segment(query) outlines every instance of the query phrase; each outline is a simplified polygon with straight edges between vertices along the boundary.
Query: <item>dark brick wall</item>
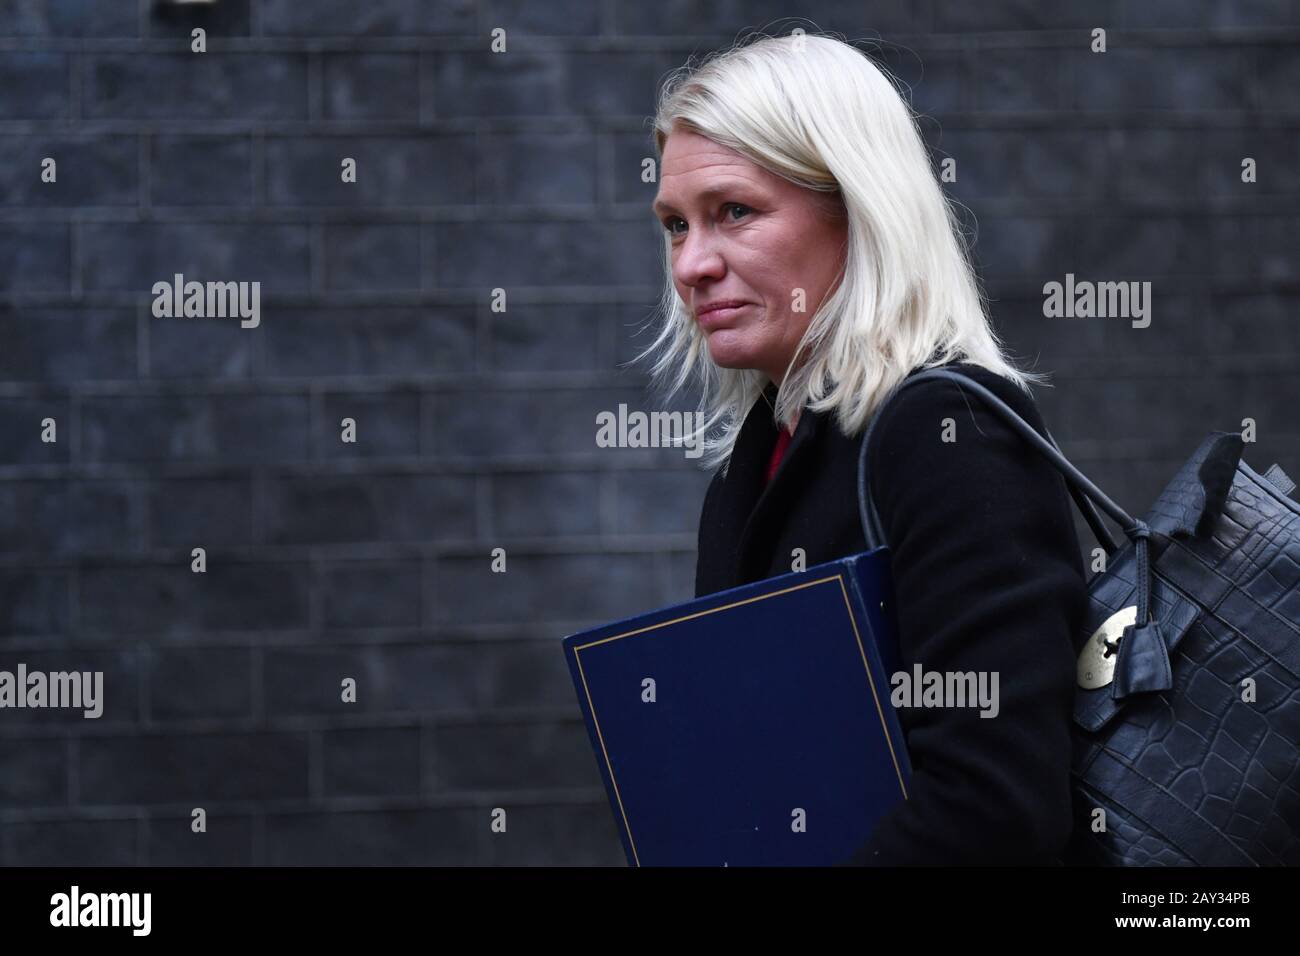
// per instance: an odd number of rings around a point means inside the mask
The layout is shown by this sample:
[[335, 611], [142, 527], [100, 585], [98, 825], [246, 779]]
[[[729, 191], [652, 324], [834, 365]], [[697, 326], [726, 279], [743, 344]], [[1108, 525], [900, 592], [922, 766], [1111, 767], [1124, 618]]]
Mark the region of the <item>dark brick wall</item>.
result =
[[[623, 368], [658, 293], [658, 237], [639, 170], [658, 81], [688, 56], [791, 13], [852, 37], [884, 35], [882, 58], [911, 84], [937, 154], [959, 159], [953, 195], [966, 205], [995, 319], [1011, 350], [1056, 375], [1039, 400], [1064, 450], [1130, 511], [1141, 511], [1206, 432], [1256, 418], [1260, 442], [1246, 456], [1260, 470], [1274, 459], [1300, 477], [1296, 226], [1300, 3], [1180, 2], [651, 3], [221, 0], [213, 10], [155, 8], [150, 0], [0, 0], [0, 668], [103, 670], [106, 704], [99, 721], [55, 711], [0, 711], [0, 864], [620, 864], [623, 858], [557, 640], [579, 628], [691, 596], [698, 509], [708, 477], [679, 452], [596, 448], [593, 415], [622, 403], [652, 409], [641, 370]], [[1157, 300], [1150, 329], [1115, 320], [1042, 318], [1041, 285], [1068, 272], [1087, 280], [1151, 280]], [[152, 317], [150, 286], [172, 276], [262, 282], [262, 323]], [[188, 53], [189, 29], [208, 27], [208, 53]], [[1108, 54], [1087, 51], [1091, 27], [1108, 29]], [[358, 159], [359, 183], [339, 182], [341, 157]], [[508, 53], [487, 53], [491, 29], [508, 30]], [[1257, 158], [1259, 183], [1240, 183], [1241, 157]], [[356, 418], [360, 441], [340, 443], [338, 421]], [[58, 184], [40, 182], [42, 157], [58, 159]], [[489, 552], [506, 548], [509, 572], [491, 575]], [[207, 548], [207, 573], [190, 572], [192, 547]], [[489, 831], [492, 808], [508, 810], [507, 833]], [[192, 808], [206, 808], [208, 833], [190, 832]], [[44, 417], [58, 420], [58, 443], [39, 440]], [[357, 702], [339, 701], [343, 677], [357, 680]], [[496, 287], [509, 294], [506, 314], [488, 307]]]

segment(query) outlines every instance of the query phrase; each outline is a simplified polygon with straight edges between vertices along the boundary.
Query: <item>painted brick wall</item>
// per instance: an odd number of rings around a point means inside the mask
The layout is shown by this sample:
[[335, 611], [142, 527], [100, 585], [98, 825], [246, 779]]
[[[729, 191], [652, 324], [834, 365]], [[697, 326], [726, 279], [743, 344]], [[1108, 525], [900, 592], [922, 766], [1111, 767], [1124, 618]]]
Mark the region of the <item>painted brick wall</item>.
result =
[[[222, 0], [212, 9], [157, 7], [149, 0], [0, 0], [0, 666], [104, 671], [106, 710], [98, 721], [50, 711], [0, 711], [0, 864], [622, 864], [622, 854], [557, 641], [577, 628], [691, 596], [698, 511], [708, 476], [679, 451], [596, 448], [595, 412], [653, 405], [642, 370], [626, 367], [659, 292], [659, 238], [640, 171], [658, 81], [687, 57], [795, 13], [804, 27], [888, 40], [879, 57], [909, 83], [937, 156], [959, 161], [951, 194], [965, 205], [996, 324], [1011, 351], [1056, 375], [1038, 399], [1062, 448], [1120, 502], [1140, 513], [1209, 430], [1258, 421], [1257, 469], [1277, 460], [1300, 476], [1297, 145], [1300, 140], [1300, 3], [1211, 0], [1180, 2], [653, 3]], [[1157, 295], [1152, 323], [1043, 319], [1041, 286], [1068, 273], [1090, 280], [1151, 280]], [[261, 282], [263, 322], [152, 316], [150, 287], [179, 271], [189, 278]], [[1088, 32], [1105, 26], [1109, 52], [1089, 53]], [[208, 53], [188, 51], [194, 25], [208, 30]], [[339, 181], [343, 156], [358, 160], [358, 183]], [[508, 573], [490, 573], [489, 552], [506, 548]], [[507, 30], [507, 53], [487, 51], [494, 27]], [[492, 808], [508, 810], [507, 833], [489, 831]], [[341, 418], [357, 420], [358, 442], [339, 441]], [[1244, 156], [1257, 159], [1259, 182], [1240, 182]], [[341, 678], [357, 679], [357, 702], [340, 701]], [[507, 289], [508, 312], [490, 310], [491, 289]], [[57, 183], [41, 182], [42, 158], [57, 159]], [[207, 833], [191, 833], [192, 808], [207, 810]], [[193, 547], [207, 549], [207, 572], [190, 571]], [[42, 419], [55, 418], [58, 442], [41, 441]]]

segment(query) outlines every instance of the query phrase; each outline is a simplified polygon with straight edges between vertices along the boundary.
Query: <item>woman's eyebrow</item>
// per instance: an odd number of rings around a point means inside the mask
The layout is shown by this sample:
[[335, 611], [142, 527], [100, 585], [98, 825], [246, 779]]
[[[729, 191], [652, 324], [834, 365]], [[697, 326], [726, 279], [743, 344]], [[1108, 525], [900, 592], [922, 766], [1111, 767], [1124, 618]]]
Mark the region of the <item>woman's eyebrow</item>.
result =
[[[709, 200], [724, 194], [737, 192], [751, 188], [749, 184], [737, 181], [709, 186], [697, 194], [699, 200]], [[664, 199], [657, 197], [651, 207], [658, 215], [668, 211], [677, 211], [675, 207]]]

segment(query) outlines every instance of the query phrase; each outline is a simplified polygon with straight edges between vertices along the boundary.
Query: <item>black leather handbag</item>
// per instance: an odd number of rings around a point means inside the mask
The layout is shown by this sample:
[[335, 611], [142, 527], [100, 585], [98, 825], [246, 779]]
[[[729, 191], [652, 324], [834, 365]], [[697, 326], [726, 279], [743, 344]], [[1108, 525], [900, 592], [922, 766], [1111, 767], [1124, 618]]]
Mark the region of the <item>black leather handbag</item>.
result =
[[[1072, 777], [1075, 824], [1063, 862], [1079, 865], [1300, 865], [1300, 504], [1288, 497], [1296, 486], [1276, 464], [1259, 475], [1243, 461], [1241, 435], [1213, 431], [1165, 488], [1143, 521], [1133, 519], [1063, 457], [1048, 431], [1040, 434], [986, 387], [957, 371], [934, 367], [908, 376], [889, 396], [929, 378], [950, 378], [986, 402], [1062, 472], [1074, 500], [1107, 556], [1104, 570], [1091, 578], [1085, 622], [1075, 642], [1079, 661], [1073, 713]], [[858, 474], [859, 508], [869, 550], [887, 544], [865, 476], [868, 447], [878, 412], [862, 441]], [[1128, 541], [1117, 545], [1097, 512], [1097, 505], [1121, 526]]]

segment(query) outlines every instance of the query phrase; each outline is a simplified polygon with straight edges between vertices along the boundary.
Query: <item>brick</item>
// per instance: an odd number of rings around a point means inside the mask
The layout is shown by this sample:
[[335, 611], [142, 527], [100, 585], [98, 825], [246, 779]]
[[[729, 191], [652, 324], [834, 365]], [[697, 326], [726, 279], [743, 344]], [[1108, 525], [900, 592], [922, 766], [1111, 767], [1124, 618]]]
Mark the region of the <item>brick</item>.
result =
[[[410, 137], [346, 136], [268, 137], [265, 150], [267, 205], [398, 207], [430, 205], [470, 204], [474, 201], [474, 156], [471, 136], [462, 134]], [[356, 182], [342, 181], [342, 162], [346, 157], [356, 160]]]
[[664, 601], [665, 605], [681, 603], [691, 600], [695, 597], [695, 578], [697, 563], [697, 556], [694, 550], [687, 553], [675, 552], [666, 555], [666, 562], [668, 566], [669, 588]]
[[323, 55], [325, 118], [332, 120], [374, 120], [379, 119], [419, 121], [419, 60], [416, 54], [395, 54], [342, 53]]
[[252, 654], [248, 648], [230, 647], [212, 648], [154, 647], [149, 654], [146, 675], [149, 685], [150, 717], [155, 721], [202, 719], [244, 719], [253, 716], [252, 685]]
[[[449, 391], [432, 395], [434, 442], [434, 453], [450, 456], [496, 458], [525, 454], [606, 452], [612, 454], [644, 455], [648, 451], [668, 453], [666, 449], [600, 449], [596, 444], [598, 412], [609, 411], [616, 415], [619, 403], [646, 410], [644, 395], [637, 390], [630, 388], [618, 390], [592, 390], [558, 389], [534, 392], [500, 392], [489, 397], [478, 391], [471, 393]], [[529, 422], [529, 428], [520, 428], [520, 422]]]
[[172, 565], [92, 566], [84, 568], [81, 583], [81, 625], [88, 633], [138, 636], [179, 636], [213, 630], [254, 630], [266, 632], [307, 627], [307, 569], [301, 564], [229, 563], [219, 551], [208, 550], [206, 573], [191, 572], [189, 554], [179, 555]]
[[[67, 462], [70, 458], [74, 435], [68, 399], [60, 397], [48, 396], [43, 398], [0, 398], [0, 464], [46, 464]], [[42, 422], [48, 418], [54, 420], [56, 442], [42, 442], [42, 435], [46, 430]]]
[[980, 273], [988, 279], [1028, 278], [1041, 289], [1041, 283], [1053, 278], [1063, 282], [1066, 272], [1073, 271], [1080, 279], [1082, 270], [1096, 268], [1086, 258], [1075, 254], [1076, 238], [1067, 226], [1068, 220], [1039, 216], [1004, 216], [986, 215], [981, 217], [981, 229], [976, 253]]
[[[137, 293], [146, 304], [153, 304], [152, 286], [158, 282], [172, 283], [177, 272], [187, 281], [260, 281], [261, 321], [273, 321], [275, 294], [307, 291], [310, 285], [309, 244], [306, 226], [257, 223], [148, 223], [86, 224], [82, 226], [82, 278], [87, 290], [123, 290]], [[172, 318], [152, 321], [240, 323], [240, 318]]]
[[[985, 111], [1058, 111], [1063, 107], [1064, 73], [1064, 57], [1059, 49], [982, 49], [974, 55], [973, 78], [976, 108]], [[1080, 45], [1087, 44], [1087, 36], [1080, 34]]]
[[323, 866], [421, 866], [476, 865], [481, 861], [483, 843], [491, 822], [489, 809], [437, 809], [287, 813], [269, 814], [266, 820], [266, 865]]
[[1282, 467], [1293, 476], [1297, 469], [1297, 429], [1293, 412], [1300, 397], [1300, 384], [1292, 371], [1275, 371], [1268, 374], [1232, 376], [1225, 384], [1228, 390], [1211, 395], [1211, 412], [1202, 422], [1222, 422], [1222, 430], [1241, 431], [1243, 417], [1253, 417], [1257, 423], [1257, 445], [1247, 445], [1244, 454], [1249, 462], [1259, 462], [1261, 473], [1273, 459], [1287, 456]]
[[158, 480], [151, 485], [148, 494], [151, 538], [150, 545], [177, 548], [203, 547], [208, 548], [247, 545], [253, 543], [252, 493], [250, 480], [245, 476], [227, 478]]
[[956, 160], [957, 181], [944, 187], [964, 202], [990, 198], [1012, 199], [1034, 197], [1069, 199], [1101, 198], [1106, 194], [1107, 179], [1101, 175], [1107, 156], [1107, 134], [1094, 131], [956, 129], [944, 133], [941, 152], [933, 156], [933, 166], [937, 172], [944, 158]]
[[573, 805], [516, 805], [507, 807], [507, 828], [505, 833], [492, 832], [487, 842], [491, 866], [573, 867], [578, 866], [622, 867], [627, 865], [610, 804], [604, 799], [596, 803]]
[[236, 734], [149, 735], [134, 737], [94, 737], [81, 740], [79, 770], [81, 801], [84, 805], [165, 805], [186, 802], [214, 813], [225, 801], [303, 799], [307, 796], [307, 743], [305, 734], [268, 732]]
[[[92, 708], [85, 695], [94, 694], [94, 687], [83, 684], [82, 707], [7, 708], [0, 712], [6, 728], [19, 727], [44, 730], [57, 727], [74, 732], [99, 731], [114, 727], [125, 729], [138, 726], [140, 718], [139, 669], [139, 653], [133, 648], [98, 650], [77, 647], [35, 651], [8, 651], [0, 661], [0, 668], [16, 673], [17, 664], [24, 663], [28, 672], [73, 672], [89, 673], [102, 672], [100, 698]], [[100, 709], [100, 717], [87, 717], [86, 711]], [[47, 741], [31, 741], [28, 746], [47, 746]]]
[[438, 117], [532, 118], [542, 116], [644, 116], [654, 111], [655, 93], [664, 74], [677, 63], [664, 53], [569, 53], [561, 60], [516, 48], [504, 54], [490, 53], [485, 39], [482, 51], [445, 53], [434, 61], [435, 110]]
[[1281, 2], [1274, 0], [1152, 0], [1139, 5], [1121, 4], [1123, 26], [1136, 28], [1195, 29], [1250, 28], [1257, 29], [1270, 26], [1300, 26], [1300, 6], [1292, 0]]
[[[1145, 29], [1203, 29], [1208, 23], [1211, 0], [1152, 0], [1139, 5], [1121, 3], [1116, 11], [1118, 18], [1115, 22], [1126, 28]], [[1235, 0], [1233, 6], [1240, 4]]]
[[[701, 34], [717, 34], [720, 40], [729, 40], [736, 34], [741, 23], [751, 23], [756, 27], [780, 17], [792, 16], [791, 8], [779, 3], [729, 0], [721, 3], [701, 4], [686, 0], [666, 0], [654, 5], [618, 4], [613, 7], [617, 33], [628, 35], [696, 37]], [[860, 29], [876, 32], [917, 32], [929, 29], [928, 5], [906, 0], [878, 0], [868, 7], [844, 0], [824, 0], [816, 6], [816, 19], [854, 35], [854, 21], [860, 23]], [[767, 32], [788, 32], [789, 25], [784, 31], [771, 28]], [[812, 28], [803, 22], [802, 27], [811, 32]]]
[[543, 637], [539, 640], [511, 641], [494, 641], [478, 650], [476, 655], [481, 664], [481, 678], [484, 690], [484, 706], [491, 711], [503, 709], [539, 709], [572, 708], [572, 713], [578, 715], [577, 700], [563, 649], [559, 641]]
[[558, 204], [590, 204], [597, 201], [595, 165], [598, 153], [592, 133], [577, 132], [560, 134], [484, 134], [478, 164], [479, 199], [483, 203], [533, 205]]
[[184, 396], [165, 395], [159, 396], [100, 396], [83, 406], [82, 452], [86, 460], [95, 462], [206, 461], [227, 464], [242, 462], [297, 461], [309, 457], [309, 408], [306, 396], [286, 395], [230, 395]]
[[89, 119], [170, 119], [199, 120], [233, 119], [266, 121], [306, 119], [307, 89], [306, 53], [225, 53], [215, 51], [211, 42], [207, 53], [149, 54], [86, 54], [84, 112]]
[[[1201, 276], [1211, 267], [1200, 221], [1188, 216], [1147, 215], [1143, 217], [1088, 215], [1079, 222], [1077, 267], [1071, 270], [1077, 279], [1135, 280], [1163, 276]], [[1064, 282], [1065, 270], [1057, 278]]]
[[0, 352], [0, 380], [16, 382], [38, 382], [48, 384], [67, 384], [98, 380], [134, 380], [137, 376], [137, 327], [135, 314], [129, 309], [100, 309], [22, 308], [0, 305], [0, 340], [6, 344]]
[[421, 577], [419, 561], [401, 562], [350, 562], [334, 564], [324, 569], [322, 582], [323, 596], [322, 624], [328, 628], [415, 627], [421, 623]]
[[250, 25], [250, 4], [254, 0], [224, 0], [212, 6], [200, 6], [169, 4], [158, 4], [151, 7], [149, 16], [146, 22], [148, 35], [152, 37], [179, 37], [188, 41], [194, 28], [202, 28], [207, 32], [209, 52], [217, 47], [223, 37], [247, 37], [251, 34]]
[[618, 371], [648, 376], [653, 357], [645, 359], [638, 365], [635, 360], [641, 351], [649, 347], [660, 330], [663, 320], [659, 313], [660, 307], [657, 302], [647, 302], [633, 305], [629, 304], [611, 310], [611, 320], [614, 324], [614, 358], [610, 368]]
[[[120, 135], [89, 136], [0, 136], [0, 204], [8, 206], [51, 207], [116, 206], [137, 204], [140, 199], [136, 137]], [[43, 182], [45, 158], [55, 160], [56, 182]]]
[[22, 569], [0, 569], [0, 636], [17, 637], [58, 635], [67, 630], [71, 621], [69, 603], [70, 575], [65, 571], [46, 568], [26, 568]]
[[577, 286], [613, 286], [657, 283], [659, 276], [659, 242], [656, 231], [663, 229], [649, 219], [638, 227], [624, 222], [529, 222], [440, 223], [433, 226], [437, 251], [433, 283], [440, 288], [471, 287], [485, 292], [495, 287], [568, 285]]
[[1211, 330], [1215, 308], [1202, 296], [1161, 293], [1154, 301], [1151, 326], [1134, 329], [1130, 320], [1103, 318], [1049, 318], [1042, 315], [1043, 297], [1036, 291], [1030, 299], [1000, 302], [996, 310], [999, 331], [1005, 333], [1015, 352], [1022, 355], [1051, 354], [1062, 360], [1122, 356], [1129, 360], [1147, 358], [1155, 361], [1186, 351], [1188, 341], [1202, 342]]
[[142, 502], [134, 483], [118, 481], [57, 481], [21, 481], [0, 483], [0, 539], [6, 543], [6, 550], [52, 554], [121, 553], [142, 549]]
[[[654, 200], [658, 190], [659, 158], [652, 129], [647, 122], [647, 129], [633, 133], [612, 133], [608, 137], [612, 145], [613, 161], [612, 167], [600, 170], [600, 174], [611, 181], [614, 202], [640, 204], [645, 209], [647, 218], [654, 218], [650, 207]], [[642, 182], [643, 164], [646, 159], [653, 160], [655, 180], [648, 182]]]
[[[1232, 396], [1238, 393], [1241, 383], [1221, 380], [1153, 378], [1115, 378], [1073, 381], [1062, 368], [1054, 391], [1054, 431], [1071, 436], [1073, 440], [1090, 439], [1114, 441], [1151, 439], [1155, 435], [1168, 442], [1185, 441], [1189, 456], [1208, 431], [1208, 423], [1217, 420], [1213, 409], [1217, 394]], [[1104, 416], [1098, 414], [1103, 402], [1108, 413]]]
[[1116, 48], [1113, 35], [1106, 54], [1093, 54], [1083, 45], [1076, 51], [1054, 54], [1067, 69], [1071, 82], [1060, 104], [1061, 108], [1093, 111], [1174, 110], [1208, 111], [1242, 109], [1248, 105], [1251, 86], [1251, 65], [1246, 50], [1229, 47], [1174, 47], [1154, 49]]
[[[1249, 195], [1275, 195], [1291, 196], [1300, 194], [1300, 181], [1288, 174], [1289, 158], [1293, 150], [1294, 134], [1292, 130], [1283, 128], [1238, 131], [1240, 139], [1245, 141], [1241, 155], [1232, 156], [1237, 181], [1232, 184], [1234, 191], [1240, 181], [1240, 160], [1249, 155], [1257, 161], [1257, 182], [1249, 185], [1241, 184], [1239, 188], [1250, 189]], [[1222, 131], [1234, 145], [1238, 138], [1229, 135], [1231, 131]]]
[[324, 257], [327, 289], [354, 292], [360, 291], [419, 290], [421, 283], [420, 224], [385, 223], [373, 225], [328, 225], [324, 231]]
[[569, 473], [549, 473], [499, 474], [492, 479], [490, 505], [494, 534], [498, 537], [572, 535], [592, 535], [600, 532], [599, 508], [600, 501], [598, 476], [592, 473]]
[[[315, 445], [321, 458], [331, 459], [414, 457], [419, 454], [420, 432], [420, 394], [412, 389], [386, 392], [360, 393], [331, 393], [323, 397], [323, 413], [318, 422]], [[343, 427], [340, 423], [347, 417], [355, 422], [355, 442], [342, 442]]]
[[477, 36], [476, 7], [462, 0], [453, 3], [413, 4], [405, 0], [374, 0], [360, 7], [345, 0], [320, 0], [306, 7], [294, 0], [265, 0], [262, 12], [263, 31], [268, 35], [313, 36], [406, 36], [415, 34]]
[[228, 319], [218, 318], [154, 318], [148, 320], [149, 348], [149, 375], [150, 379], [168, 381], [182, 379], [201, 381], [248, 381], [252, 376], [254, 345], [253, 329], [244, 329], [239, 318]]
[[986, 67], [981, 61], [985, 53], [969, 54], [960, 50], [931, 50], [922, 59], [905, 47], [892, 47], [887, 44], [879, 49], [871, 48], [868, 53], [877, 66], [885, 71], [897, 89], [901, 89], [911, 107], [921, 114], [941, 114], [974, 108], [973, 99], [980, 76]]
[[284, 309], [275, 313], [275, 321], [261, 325], [264, 373], [276, 377], [416, 375], [462, 372], [473, 368], [475, 352], [475, 321], [469, 310], [446, 307], [420, 308], [360, 308]]
[[14, 822], [6, 824], [0, 831], [0, 858], [6, 866], [78, 867], [134, 866], [138, 861], [138, 824], [134, 817], [129, 818]]
[[[39, 739], [0, 739], [0, 765], [6, 769], [0, 776], [0, 807], [5, 809], [66, 806], [68, 802], [68, 742], [58, 738]], [[11, 665], [7, 659], [3, 664], [7, 668]]]
[[600, 32], [600, 5], [586, 0], [559, 0], [542, 6], [523, 0], [485, 0], [481, 22], [492, 25], [489, 29], [500, 26], [508, 30], [508, 36], [556, 36], [594, 35]]
[[253, 202], [252, 145], [247, 136], [181, 136], [161, 134], [150, 138], [151, 202], [160, 206], [248, 206]]
[[[435, 621], [460, 625], [496, 623], [526, 623], [535, 629], [544, 622], [589, 622], [596, 624], [650, 610], [662, 604], [662, 592], [650, 554], [589, 554], [563, 555], [508, 553], [505, 573], [492, 573], [489, 549], [485, 548], [481, 558], [444, 557], [438, 560], [432, 609]], [[551, 630], [536, 630], [539, 635]]]
[[698, 530], [699, 512], [712, 475], [693, 466], [679, 470], [619, 471], [611, 475], [615, 504], [613, 533], [648, 534], [693, 533]]
[[436, 790], [440, 793], [485, 790], [538, 790], [601, 786], [601, 780], [586, 728], [580, 721], [493, 725], [439, 725], [426, 735], [432, 749], [432, 764]]
[[473, 479], [454, 476], [398, 475], [360, 475], [284, 477], [271, 482], [268, 495], [266, 540], [276, 544], [315, 544], [372, 541], [433, 541], [471, 537], [475, 531]]
[[[480, 695], [478, 687], [481, 662], [476, 644], [441, 645], [413, 644], [405, 645], [291, 648], [268, 648], [264, 653], [265, 712], [273, 716], [331, 715], [340, 716], [383, 713], [414, 713], [423, 714], [458, 713], [478, 707]], [[342, 702], [342, 681], [348, 677], [356, 681], [356, 702]]]
[[68, 118], [70, 111], [70, 76], [69, 57], [60, 53], [30, 53], [9, 50], [0, 62], [0, 87], [7, 92], [0, 100], [0, 120], [24, 119], [45, 120]]
[[1061, 0], [996, 0], [976, 5], [963, 3], [958, 0], [935, 0], [933, 28], [936, 32], [955, 32], [1050, 31], [1069, 30], [1113, 23], [1118, 12], [1110, 2], [1080, 5]]
[[1257, 28], [1267, 26], [1300, 26], [1300, 5], [1293, 0], [1286, 0], [1280, 3], [1273, 0], [1218, 0], [1212, 6], [1210, 22], [1211, 27], [1244, 27]]
[[1220, 130], [1211, 138], [1200, 130], [1144, 129], [1114, 129], [1096, 135], [1108, 145], [1108, 168], [1102, 172], [1115, 195], [1127, 201], [1163, 200], [1171, 203], [1185, 200], [1189, 195], [1250, 197], [1255, 187], [1241, 182], [1241, 160], [1252, 153], [1256, 132], [1243, 130]]
[[147, 823], [146, 850], [149, 866], [161, 867], [178, 866], [250, 866], [256, 863], [253, 855], [254, 835], [254, 819], [246, 814], [228, 814], [218, 809], [206, 808], [206, 832], [196, 833], [192, 830], [193, 818], [189, 813], [183, 816], [165, 815], [151, 815]]
[[68, 292], [70, 288], [70, 229], [67, 225], [18, 222], [6, 222], [0, 230], [0, 259], [7, 263], [7, 268], [0, 273], [0, 292]]
[[1300, 266], [1297, 262], [1296, 249], [1297, 228], [1300, 224], [1300, 216], [1254, 216], [1245, 223], [1247, 232], [1255, 237], [1254, 247], [1257, 253], [1248, 259], [1240, 272], [1276, 283], [1293, 283], [1300, 274]]
[[420, 787], [420, 731], [418, 727], [358, 728], [324, 732], [321, 736], [323, 794], [326, 798], [372, 796], [395, 797], [418, 794]]
[[607, 306], [516, 304], [503, 313], [488, 313], [489, 344], [487, 362], [494, 368], [506, 371], [566, 370], [594, 370], [602, 367], [600, 324], [609, 321]]
[[1300, 296], [1261, 293], [1255, 295], [1226, 297], [1213, 303], [1213, 311], [1207, 311], [1202, 347], [1208, 355], [1264, 354], [1281, 355], [1300, 355], [1300, 323], [1295, 322], [1295, 316], [1300, 313]]
[[0, 36], [54, 37], [137, 37], [139, 33], [138, 10], [129, 4], [107, 4], [94, 0], [12, 0], [5, 4], [4, 15], [0, 17]]

